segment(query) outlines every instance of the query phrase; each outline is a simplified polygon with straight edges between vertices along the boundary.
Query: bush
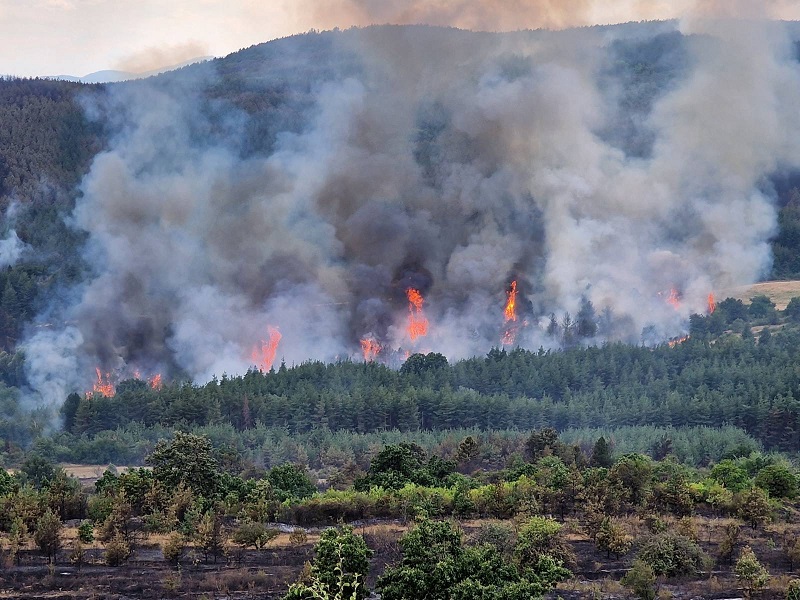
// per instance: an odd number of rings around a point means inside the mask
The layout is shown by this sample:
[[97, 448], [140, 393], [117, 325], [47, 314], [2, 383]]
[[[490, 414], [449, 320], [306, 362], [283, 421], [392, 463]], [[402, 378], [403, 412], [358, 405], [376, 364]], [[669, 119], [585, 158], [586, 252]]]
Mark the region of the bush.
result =
[[570, 574], [556, 559], [546, 554], [539, 555], [531, 564], [522, 566], [503, 558], [494, 547], [488, 544], [470, 548], [463, 548], [461, 531], [448, 522], [423, 519], [401, 539], [403, 557], [398, 565], [387, 568], [377, 585], [384, 600], [414, 600], [479, 599], [527, 600], [542, 596]]
[[784, 498], [791, 499], [795, 497], [797, 493], [797, 479], [793, 472], [786, 466], [781, 464], [773, 464], [765, 467], [759, 472], [755, 479], [755, 485], [769, 493], [770, 497], [775, 498]]
[[79, 538], [82, 543], [92, 543], [94, 540], [94, 530], [93, 523], [87, 520], [82, 522], [78, 529], [78, 534]]
[[745, 592], [745, 596], [749, 598], [753, 592], [761, 589], [765, 587], [769, 580], [769, 573], [758, 560], [750, 546], [746, 546], [742, 552], [734, 567], [734, 573], [737, 579], [742, 585]]
[[363, 584], [369, 568], [369, 559], [372, 553], [361, 536], [354, 534], [352, 527], [331, 528], [324, 531], [315, 547], [315, 557], [311, 567], [311, 583], [297, 582], [291, 586], [285, 600], [303, 600], [309, 598], [323, 598], [332, 597], [346, 599], [361, 600], [366, 597], [367, 591]]
[[184, 536], [178, 532], [173, 532], [167, 539], [162, 548], [162, 550], [165, 560], [172, 565], [177, 566], [184, 554], [186, 541]]
[[634, 560], [631, 570], [621, 579], [621, 584], [627, 587], [641, 600], [655, 600], [656, 596], [656, 591], [655, 587], [656, 581], [656, 576], [651, 566], [641, 559]]
[[250, 521], [245, 521], [239, 525], [233, 533], [232, 538], [235, 543], [245, 548], [252, 546], [259, 550], [263, 549], [268, 543], [279, 535], [278, 530], [267, 528], [263, 523]]
[[668, 577], [696, 575], [702, 566], [705, 556], [699, 546], [689, 538], [670, 532], [651, 536], [643, 545], [639, 553], [638, 558], [650, 566], [656, 576], [663, 575]]
[[127, 561], [131, 554], [131, 550], [130, 547], [122, 536], [118, 534], [106, 544], [106, 548], [105, 561], [108, 566], [118, 566]]
[[516, 544], [516, 535], [512, 527], [504, 523], [493, 523], [482, 523], [475, 537], [475, 541], [476, 545], [488, 544], [496, 548], [499, 553], [505, 557], [507, 557], [511, 555]]
[[536, 564], [543, 555], [549, 555], [567, 566], [575, 565], [575, 557], [570, 546], [561, 535], [561, 525], [552, 519], [541, 517], [531, 517], [520, 529], [514, 554], [517, 561], [523, 566]]

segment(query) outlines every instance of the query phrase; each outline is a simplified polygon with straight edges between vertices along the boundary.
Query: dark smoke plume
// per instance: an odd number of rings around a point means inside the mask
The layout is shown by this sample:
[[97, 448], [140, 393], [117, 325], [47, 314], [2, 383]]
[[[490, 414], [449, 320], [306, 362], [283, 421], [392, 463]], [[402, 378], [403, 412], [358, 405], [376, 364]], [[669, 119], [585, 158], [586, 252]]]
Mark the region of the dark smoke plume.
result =
[[[621, 28], [491, 35], [424, 28], [369, 28], [319, 36], [341, 60], [337, 74], [310, 83], [310, 95], [299, 120], [276, 132], [264, 151], [244, 152], [253, 132], [248, 114], [220, 100], [211, 104], [196, 90], [224, 84], [213, 62], [177, 77], [110, 87], [108, 102], [99, 112], [112, 118], [116, 134], [84, 180], [73, 224], [90, 235], [85, 253], [95, 272], [71, 297], [51, 310], [66, 326], [36, 333], [26, 341], [30, 384], [48, 403], [89, 385], [96, 366], [122, 374], [159, 372], [202, 380], [246, 370], [270, 326], [282, 332], [277, 361], [360, 357], [359, 338], [373, 335], [388, 349], [441, 351], [452, 359], [482, 353], [500, 342], [508, 283], [516, 278], [526, 316], [516, 342], [529, 348], [556, 344], [545, 332], [550, 313], [576, 315], [584, 299], [614, 318], [613, 337], [639, 343], [643, 328], [663, 339], [680, 334], [690, 313], [704, 311], [709, 291], [755, 282], [771, 265], [768, 241], [776, 226], [775, 211], [762, 183], [773, 171], [799, 166], [800, 72], [784, 27], [774, 22], [697, 20], [648, 26], [645, 37], [683, 26], [673, 37], [684, 47], [685, 64], [651, 99], [632, 126], [648, 140], [634, 153], [608, 133], [618, 118], [626, 84], [608, 77]], [[414, 343], [407, 338], [408, 288], [421, 290], [430, 333]], [[317, 69], [299, 54], [282, 57], [296, 69]], [[681, 298], [677, 307], [666, 300], [673, 291]]]

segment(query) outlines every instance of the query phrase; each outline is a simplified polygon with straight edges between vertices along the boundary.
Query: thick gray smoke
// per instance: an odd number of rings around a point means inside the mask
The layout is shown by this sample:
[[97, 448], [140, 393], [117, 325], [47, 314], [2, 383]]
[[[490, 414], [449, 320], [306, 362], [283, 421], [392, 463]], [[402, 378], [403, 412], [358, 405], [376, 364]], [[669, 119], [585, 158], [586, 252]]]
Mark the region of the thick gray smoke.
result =
[[[440, 43], [440, 29], [375, 28], [330, 35], [336, 51], [359, 60], [359, 71], [312, 84], [314, 105], [304, 113], [302, 127], [280, 133], [269, 153], [243, 156], [240, 147], [249, 123], [245, 113], [218, 107], [212, 120], [188, 86], [130, 84], [111, 88], [108, 108], [120, 126], [108, 150], [96, 157], [74, 215], [75, 225], [89, 234], [86, 256], [95, 273], [59, 311], [65, 328], [36, 333], [28, 343], [29, 377], [42, 393], [59, 394], [90, 385], [95, 366], [123, 375], [160, 372], [203, 380], [252, 367], [272, 326], [282, 335], [274, 362], [360, 357], [359, 338], [374, 337], [388, 350], [442, 352], [452, 359], [482, 353], [501, 342], [508, 283], [518, 280], [517, 344], [533, 348], [558, 344], [544, 331], [550, 313], [575, 315], [584, 299], [612, 318], [605, 336], [639, 343], [644, 329], [660, 341], [682, 333], [691, 312], [704, 312], [710, 291], [754, 282], [771, 266], [768, 240], [775, 227], [775, 211], [763, 188], [765, 177], [781, 168], [800, 166], [800, 74], [788, 36], [779, 23], [696, 21], [683, 23], [688, 65], [660, 91], [637, 125], [653, 142], [642, 152], [630, 152], [606, 134], [620, 110], [625, 84], [610, 84], [603, 75], [613, 64], [614, 29], [472, 37], [465, 43]], [[429, 334], [412, 342], [408, 334], [408, 288], [422, 291]]]

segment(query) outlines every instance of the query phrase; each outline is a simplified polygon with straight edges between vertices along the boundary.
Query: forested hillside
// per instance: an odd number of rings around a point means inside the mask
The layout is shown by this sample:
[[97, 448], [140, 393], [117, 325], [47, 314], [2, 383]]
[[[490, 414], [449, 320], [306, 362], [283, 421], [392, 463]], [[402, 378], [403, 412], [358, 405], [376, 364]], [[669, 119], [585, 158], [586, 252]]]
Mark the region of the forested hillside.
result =
[[[59, 310], [81, 296], [103, 260], [85, 261], [95, 248], [75, 221], [75, 203], [88, 193], [84, 178], [98, 153], [129, 139], [148, 115], [126, 99], [186, 100], [179, 115], [197, 149], [229, 152], [243, 161], [284, 154], [307, 136], [324, 111], [319, 99], [328, 84], [356, 81], [366, 90], [383, 88], [382, 58], [364, 55], [364, 42], [379, 39], [389, 47], [415, 50], [414, 63], [445, 69], [455, 55], [463, 57], [454, 75], [470, 73], [500, 43], [557, 43], [556, 34], [536, 31], [502, 35], [423, 27], [313, 33], [271, 42], [144, 81], [95, 86], [56, 81], [7, 79], [0, 82], [0, 206], [5, 209], [4, 238], [18, 237], [21, 249], [0, 275], [0, 377], [4, 383], [0, 432], [9, 453], [61, 422], [30, 379], [20, 341], [84, 323], [76, 350], [112, 369], [123, 359], [165, 367], [165, 386], [154, 390], [121, 370], [115, 396], [107, 397], [74, 386], [62, 413], [67, 437], [58, 444], [75, 447], [120, 428], [232, 426], [236, 431], [275, 426], [300, 435], [319, 430], [359, 432], [444, 430], [453, 428], [506, 429], [652, 426], [736, 426], [771, 450], [798, 451], [796, 341], [792, 312], [760, 314], [757, 308], [722, 306], [714, 314], [691, 319], [691, 340], [670, 348], [606, 343], [616, 330], [606, 322], [614, 311], [591, 313], [592, 328], [573, 336], [568, 313], [552, 320], [543, 349], [484, 349], [478, 358], [449, 362], [439, 354], [416, 354], [398, 371], [381, 364], [348, 360], [280, 365], [278, 351], [274, 372], [217, 373], [212, 382], [187, 382], [192, 373], [172, 355], [176, 323], [151, 322], [132, 305], [122, 314], [102, 317], [91, 303], [81, 311]], [[691, 72], [698, 38], [682, 34], [667, 24], [635, 24], [611, 29], [591, 28], [575, 36], [608, 36], [595, 72], [600, 97], [612, 108], [595, 134], [630, 160], [651, 158], [657, 137], [648, 120], [655, 106]], [[447, 160], [462, 166], [474, 159], [478, 139], [453, 129], [454, 110], [434, 102], [419, 105], [413, 126], [413, 157], [429, 190], [443, 194], [449, 184], [443, 166]], [[800, 278], [799, 191], [796, 174], [781, 170], [759, 184], [778, 208], [771, 277]], [[281, 278], [295, 282], [301, 270], [289, 255], [277, 254], [252, 273], [242, 266], [229, 277], [233, 287], [245, 279]], [[509, 51], [490, 65], [503, 81], [525, 80], [532, 67], [526, 55]], [[387, 332], [386, 314], [372, 312], [375, 298], [357, 305], [356, 314]], [[398, 276], [375, 272], [388, 286], [403, 319], [407, 310]], [[348, 175], [333, 179], [330, 212], [346, 205]], [[539, 303], [520, 302], [521, 318], [534, 324], [550, 316]], [[91, 374], [99, 364], [67, 362], [60, 355], [48, 375], [84, 368]], [[131, 298], [148, 295], [147, 280], [131, 276], [124, 282]], [[402, 264], [426, 286], [430, 275], [417, 259]], [[664, 340], [663, 330], [644, 330], [632, 341], [653, 343]], [[788, 330], [767, 337], [758, 332], [775, 319]], [[255, 302], [264, 302], [271, 289], [248, 289]], [[166, 228], [166, 216], [156, 223], [164, 237], [184, 235]], [[375, 153], [382, 144], [365, 133], [362, 142]], [[462, 339], [481, 337], [489, 327], [482, 323]], [[359, 240], [340, 232], [342, 246], [358, 246]], [[460, 216], [470, 225], [482, 218], [477, 212]], [[311, 306], [341, 306], [324, 298]], [[233, 179], [255, 163], [243, 162]], [[349, 330], [350, 342], [357, 348], [358, 338]], [[350, 216], [348, 223], [370, 219]], [[386, 232], [369, 231], [378, 240]]]

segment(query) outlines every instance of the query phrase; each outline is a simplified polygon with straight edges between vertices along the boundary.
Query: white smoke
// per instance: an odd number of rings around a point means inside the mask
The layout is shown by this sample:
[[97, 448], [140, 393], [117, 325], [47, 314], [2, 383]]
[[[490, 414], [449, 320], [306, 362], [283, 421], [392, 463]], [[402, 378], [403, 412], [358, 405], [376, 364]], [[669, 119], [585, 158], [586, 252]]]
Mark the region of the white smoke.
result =
[[[595, 31], [523, 34], [502, 38], [450, 32], [444, 44], [438, 30], [381, 28], [334, 35], [334, 48], [360, 57], [363, 71], [319, 85], [302, 128], [279, 134], [272, 153], [242, 158], [237, 149], [248, 118], [232, 108], [224, 118], [228, 136], [197, 135], [212, 128], [197, 96], [160, 85], [134, 84], [112, 88], [109, 110], [122, 125], [108, 150], [97, 156], [83, 183], [74, 223], [90, 235], [85, 255], [96, 271], [63, 315], [76, 328], [33, 336], [29, 342], [28, 372], [33, 385], [74, 385], [51, 374], [56, 367], [91, 375], [94, 367], [184, 374], [199, 380], [247, 369], [269, 326], [282, 332], [276, 363], [359, 356], [359, 338], [371, 333], [389, 348], [441, 351], [453, 359], [480, 353], [499, 343], [506, 289], [512, 278], [520, 281], [520, 345], [553, 344], [543, 330], [550, 313], [575, 315], [583, 298], [616, 315], [615, 337], [638, 342], [645, 327], [664, 338], [681, 333], [690, 312], [703, 312], [709, 291], [754, 282], [770, 267], [768, 240], [775, 227], [775, 211], [761, 187], [765, 177], [780, 168], [800, 166], [797, 105], [800, 98], [800, 74], [781, 24], [709, 21], [691, 26], [689, 73], [665, 90], [644, 123], [655, 136], [651, 154], [630, 156], [599, 133], [610, 123], [617, 99], [598, 83], [610, 54], [608, 34]], [[406, 334], [408, 287], [422, 289], [430, 328], [426, 337], [413, 343]], [[678, 308], [665, 301], [673, 288], [682, 295]], [[33, 354], [49, 344], [49, 352], [36, 359]]]

